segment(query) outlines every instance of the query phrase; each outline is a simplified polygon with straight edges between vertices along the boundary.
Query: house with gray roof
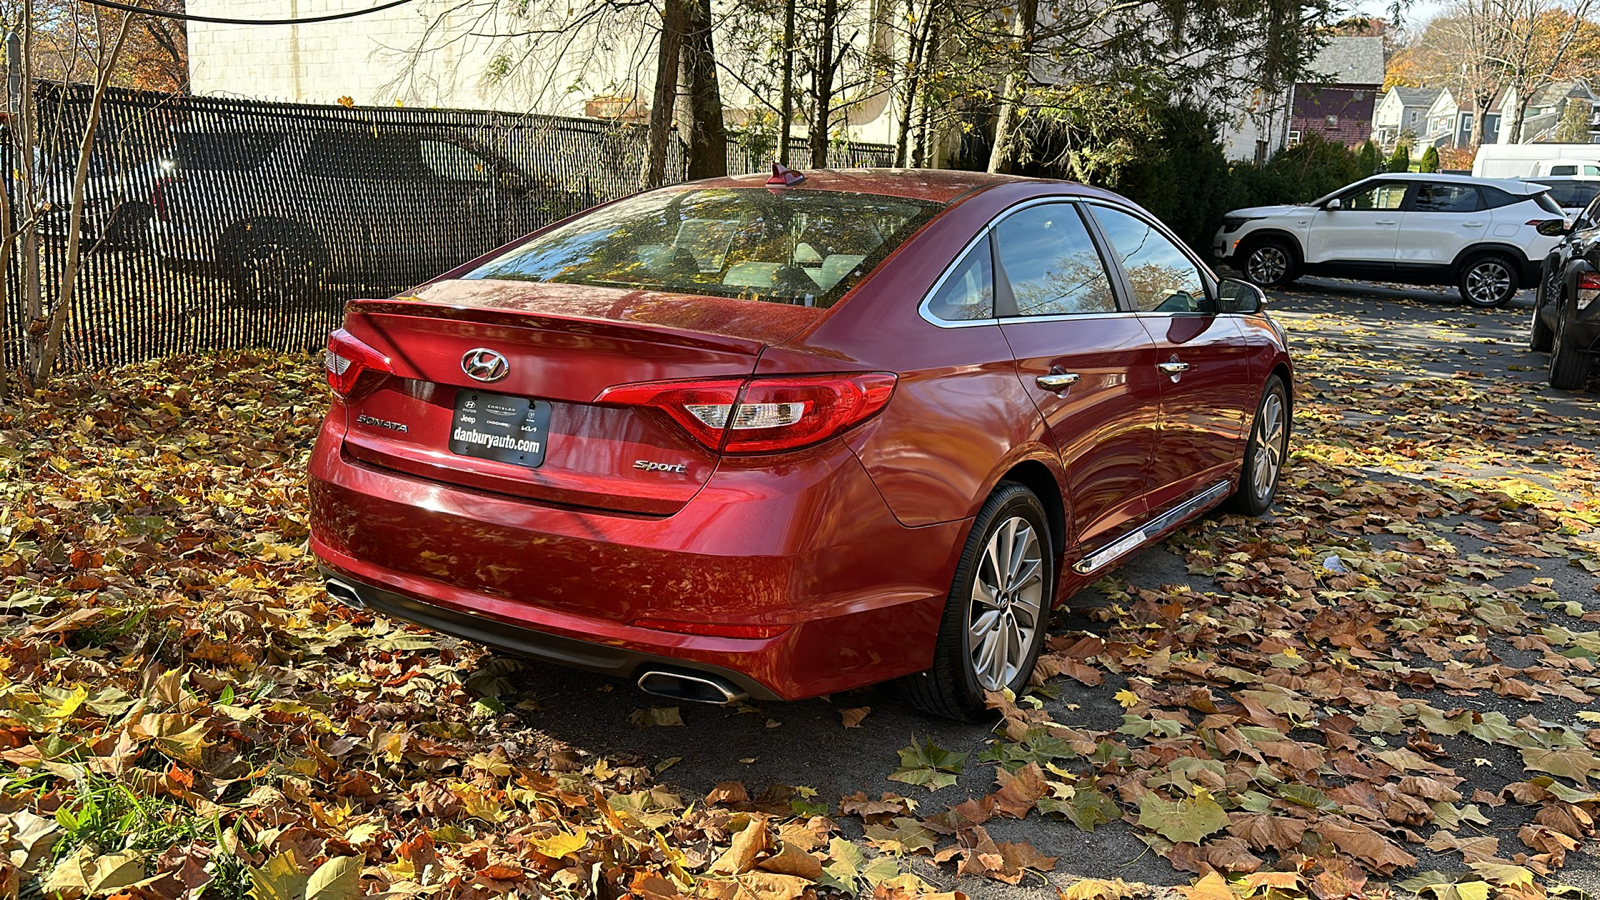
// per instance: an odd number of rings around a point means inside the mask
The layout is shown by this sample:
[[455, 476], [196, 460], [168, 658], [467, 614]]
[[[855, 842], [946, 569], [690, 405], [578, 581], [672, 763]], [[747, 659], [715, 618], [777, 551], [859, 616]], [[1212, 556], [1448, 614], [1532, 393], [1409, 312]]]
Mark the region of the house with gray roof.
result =
[[[1581, 105], [1587, 126], [1585, 142], [1591, 143], [1600, 142], [1600, 126], [1595, 113], [1595, 106], [1600, 100], [1583, 80], [1563, 80], [1546, 84], [1533, 91], [1525, 113], [1519, 143], [1558, 142], [1557, 131], [1570, 106]], [[1498, 143], [1512, 143], [1515, 136], [1509, 134], [1509, 122], [1514, 115], [1518, 100], [1515, 88], [1507, 90], [1503, 106], [1507, 126], [1498, 137]]]
[[1385, 153], [1391, 153], [1397, 144], [1403, 141], [1415, 146], [1427, 129], [1426, 114], [1441, 93], [1441, 89], [1396, 86], [1389, 89], [1378, 103], [1374, 111], [1371, 128], [1373, 140], [1378, 143]]

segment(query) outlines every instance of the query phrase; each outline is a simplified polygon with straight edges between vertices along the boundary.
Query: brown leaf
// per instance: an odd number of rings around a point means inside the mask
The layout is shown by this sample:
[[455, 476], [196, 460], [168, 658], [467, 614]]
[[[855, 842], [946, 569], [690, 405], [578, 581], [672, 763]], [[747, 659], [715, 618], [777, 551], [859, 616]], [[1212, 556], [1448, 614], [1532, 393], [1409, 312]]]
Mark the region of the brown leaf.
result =
[[1365, 826], [1332, 817], [1325, 817], [1313, 826], [1314, 831], [1342, 852], [1352, 855], [1380, 874], [1388, 875], [1398, 868], [1416, 865], [1416, 858], [1382, 835]]
[[1050, 791], [1038, 763], [1030, 763], [1011, 774], [999, 768], [996, 774], [1000, 789], [993, 794], [995, 814], [1021, 819], [1025, 817], [1039, 799]]
[[871, 711], [871, 707], [862, 707], [858, 708], [839, 709], [844, 728], [859, 728], [862, 721]]
[[760, 860], [757, 864], [760, 869], [781, 874], [791, 875], [814, 881], [820, 878], [823, 872], [822, 863], [813, 855], [804, 851], [797, 845], [779, 840], [777, 853]]
[[706, 804], [713, 806], [731, 806], [748, 803], [750, 799], [747, 790], [741, 782], [735, 781], [718, 783], [708, 794], [706, 798]]
[[754, 869], [757, 856], [766, 850], [768, 845], [768, 833], [765, 816], [756, 815], [751, 817], [745, 829], [734, 835], [731, 846], [710, 867], [711, 873], [725, 875], [741, 875]]

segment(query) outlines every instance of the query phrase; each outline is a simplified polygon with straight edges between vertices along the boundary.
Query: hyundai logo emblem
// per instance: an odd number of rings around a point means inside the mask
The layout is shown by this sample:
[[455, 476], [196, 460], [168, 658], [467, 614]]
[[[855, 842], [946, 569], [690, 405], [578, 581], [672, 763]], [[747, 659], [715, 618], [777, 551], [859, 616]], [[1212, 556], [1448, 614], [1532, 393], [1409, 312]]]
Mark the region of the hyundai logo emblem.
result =
[[481, 382], [492, 383], [504, 379], [509, 373], [509, 364], [506, 358], [498, 352], [487, 348], [476, 348], [465, 353], [461, 360], [461, 368], [466, 375]]

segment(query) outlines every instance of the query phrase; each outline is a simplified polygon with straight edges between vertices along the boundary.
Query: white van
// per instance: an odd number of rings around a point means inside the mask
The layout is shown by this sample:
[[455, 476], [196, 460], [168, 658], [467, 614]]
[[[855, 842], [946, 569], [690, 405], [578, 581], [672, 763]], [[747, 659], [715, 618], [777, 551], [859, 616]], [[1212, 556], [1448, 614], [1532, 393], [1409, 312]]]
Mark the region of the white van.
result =
[[1472, 173], [1473, 177], [1505, 179], [1555, 175], [1600, 175], [1600, 144], [1574, 143], [1532, 143], [1528, 144], [1485, 144], [1480, 147], [1473, 160]]

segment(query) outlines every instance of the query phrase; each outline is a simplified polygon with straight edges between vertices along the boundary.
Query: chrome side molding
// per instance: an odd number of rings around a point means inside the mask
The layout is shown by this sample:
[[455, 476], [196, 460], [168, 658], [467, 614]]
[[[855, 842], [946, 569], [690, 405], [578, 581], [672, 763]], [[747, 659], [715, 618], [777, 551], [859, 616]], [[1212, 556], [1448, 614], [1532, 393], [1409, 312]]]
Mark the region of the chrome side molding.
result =
[[1081, 559], [1071, 567], [1079, 574], [1089, 574], [1106, 566], [1145, 544], [1151, 539], [1206, 505], [1225, 496], [1229, 489], [1229, 482], [1223, 481], [1217, 483], [1134, 531], [1102, 547]]

